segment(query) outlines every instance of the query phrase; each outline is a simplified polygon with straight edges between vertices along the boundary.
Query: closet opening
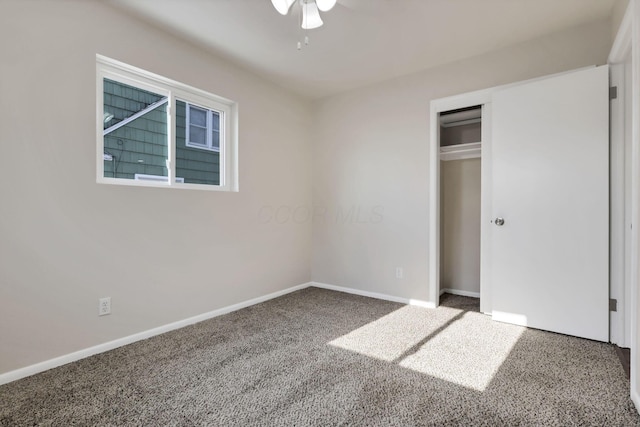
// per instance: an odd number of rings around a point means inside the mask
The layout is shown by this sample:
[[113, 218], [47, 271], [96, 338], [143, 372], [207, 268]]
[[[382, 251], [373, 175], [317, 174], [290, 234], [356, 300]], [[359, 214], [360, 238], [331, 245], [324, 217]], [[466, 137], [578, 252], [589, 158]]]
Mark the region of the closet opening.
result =
[[440, 272], [439, 277], [440, 299], [448, 298], [453, 295], [477, 298], [479, 305], [481, 276], [481, 172], [482, 106], [478, 105], [441, 112], [438, 115], [439, 129], [440, 185]]

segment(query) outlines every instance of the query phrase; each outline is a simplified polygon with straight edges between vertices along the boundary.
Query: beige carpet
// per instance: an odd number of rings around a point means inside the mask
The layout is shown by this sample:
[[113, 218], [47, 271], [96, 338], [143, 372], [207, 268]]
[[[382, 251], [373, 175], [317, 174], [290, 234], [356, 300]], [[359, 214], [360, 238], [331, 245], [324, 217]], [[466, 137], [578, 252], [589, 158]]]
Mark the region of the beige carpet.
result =
[[0, 387], [0, 426], [47, 425], [84, 425], [331, 426], [354, 425], [379, 426], [455, 425], [464, 426], [639, 426], [640, 419], [628, 396], [629, 384], [611, 345], [498, 323], [477, 312], [477, 300], [446, 295], [439, 310], [424, 309], [319, 289], [310, 288], [268, 302], [105, 353]]

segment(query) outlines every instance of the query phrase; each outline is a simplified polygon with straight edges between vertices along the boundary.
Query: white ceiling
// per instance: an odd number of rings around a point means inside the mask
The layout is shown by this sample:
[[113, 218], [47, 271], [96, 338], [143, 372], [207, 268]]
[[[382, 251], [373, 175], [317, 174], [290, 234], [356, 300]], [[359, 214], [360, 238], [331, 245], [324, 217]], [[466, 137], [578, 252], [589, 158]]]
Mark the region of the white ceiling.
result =
[[304, 36], [299, 24], [297, 5], [286, 17], [277, 13], [269, 0], [113, 0], [118, 6], [204, 47], [209, 50], [257, 72], [272, 81], [310, 98], [321, 97], [509, 46], [574, 26], [608, 18], [615, 0], [340, 0], [334, 9], [322, 15], [325, 25], [307, 32], [311, 43], [298, 51], [296, 45]]

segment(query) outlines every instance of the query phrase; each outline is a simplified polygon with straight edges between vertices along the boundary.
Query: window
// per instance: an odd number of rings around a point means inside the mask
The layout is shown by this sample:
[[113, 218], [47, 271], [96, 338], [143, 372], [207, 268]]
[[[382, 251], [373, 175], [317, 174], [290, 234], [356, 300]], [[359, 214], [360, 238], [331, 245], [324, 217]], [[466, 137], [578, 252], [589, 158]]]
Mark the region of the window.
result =
[[220, 151], [219, 145], [220, 139], [220, 118], [221, 112], [211, 110], [186, 103], [187, 140], [186, 145], [190, 147], [206, 149], [214, 151]]
[[237, 104], [220, 97], [101, 56], [97, 56], [97, 123], [97, 182], [110, 184], [237, 191]]

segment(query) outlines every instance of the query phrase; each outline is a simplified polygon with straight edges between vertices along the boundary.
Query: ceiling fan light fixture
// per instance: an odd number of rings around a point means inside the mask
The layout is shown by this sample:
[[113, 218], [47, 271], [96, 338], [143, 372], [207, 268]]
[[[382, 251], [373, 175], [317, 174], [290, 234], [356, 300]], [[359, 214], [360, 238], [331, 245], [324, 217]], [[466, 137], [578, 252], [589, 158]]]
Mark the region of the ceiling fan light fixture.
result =
[[319, 10], [323, 12], [326, 12], [332, 9], [336, 4], [337, 0], [316, 0], [316, 3]]
[[279, 13], [283, 15], [287, 15], [288, 12], [293, 4], [296, 0], [271, 0], [274, 7]]
[[317, 28], [323, 25], [323, 22], [320, 16], [317, 4], [314, 0], [302, 0], [302, 12], [303, 16], [301, 28], [306, 29], [312, 29]]

